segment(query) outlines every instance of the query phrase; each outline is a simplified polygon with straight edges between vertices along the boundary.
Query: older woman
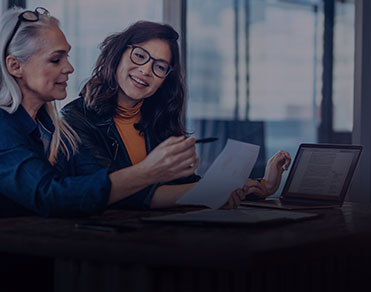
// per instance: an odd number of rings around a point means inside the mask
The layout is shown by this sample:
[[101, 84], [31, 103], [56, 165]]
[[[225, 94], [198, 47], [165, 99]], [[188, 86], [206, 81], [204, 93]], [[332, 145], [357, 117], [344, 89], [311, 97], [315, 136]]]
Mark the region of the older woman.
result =
[[[92, 75], [83, 88], [79, 98], [67, 105], [63, 110], [63, 116], [80, 136], [79, 150], [71, 161], [78, 175], [85, 175], [106, 167], [113, 171], [124, 167], [129, 170], [139, 165], [143, 170], [143, 163], [148, 159], [159, 144], [168, 139], [182, 139], [186, 135], [181, 116], [184, 100], [184, 88], [178, 43], [178, 33], [169, 25], [146, 21], [139, 21], [121, 32], [108, 36], [101, 45], [101, 52]], [[189, 176], [181, 175], [181, 179], [154, 183], [116, 204], [117, 207], [140, 208], [172, 207], [183, 194], [197, 183], [199, 177], [193, 174]], [[290, 164], [290, 155], [282, 150], [270, 160], [263, 185], [255, 180], [248, 180], [245, 185], [233, 192], [227, 205], [235, 208], [246, 195], [254, 193], [262, 197], [274, 193], [279, 185], [282, 173]], [[198, 165], [195, 155], [193, 163], [184, 156], [181, 165]], [[157, 172], [159, 159], [153, 165], [153, 175]]]
[[194, 139], [181, 137], [172, 137], [164, 141], [139, 164], [130, 168], [117, 169], [113, 172], [106, 168], [97, 169], [83, 176], [79, 175], [67, 160], [75, 153], [79, 139], [75, 131], [65, 122], [58, 117], [54, 101], [65, 99], [68, 76], [74, 70], [68, 59], [69, 45], [63, 33], [58, 26], [58, 21], [43, 8], [37, 8], [34, 12], [15, 8], [7, 11], [1, 16], [0, 31], [0, 138], [0, 216], [38, 214], [46, 216], [57, 216], [80, 215], [96, 213], [154, 183], [164, 182], [191, 175], [197, 167], [198, 161], [195, 154]]

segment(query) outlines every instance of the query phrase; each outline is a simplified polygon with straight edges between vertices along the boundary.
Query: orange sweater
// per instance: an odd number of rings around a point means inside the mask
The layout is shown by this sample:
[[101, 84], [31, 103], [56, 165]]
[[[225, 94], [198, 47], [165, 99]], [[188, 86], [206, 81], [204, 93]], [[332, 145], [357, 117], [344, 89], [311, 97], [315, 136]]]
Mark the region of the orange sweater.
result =
[[119, 113], [114, 119], [115, 124], [117, 128], [121, 138], [126, 148], [130, 158], [133, 165], [138, 163], [145, 159], [146, 155], [147, 156], [144, 136], [140, 135], [138, 130], [135, 129], [134, 124], [139, 122], [141, 118], [140, 109], [143, 101], [138, 103], [135, 107], [131, 108], [118, 104]]

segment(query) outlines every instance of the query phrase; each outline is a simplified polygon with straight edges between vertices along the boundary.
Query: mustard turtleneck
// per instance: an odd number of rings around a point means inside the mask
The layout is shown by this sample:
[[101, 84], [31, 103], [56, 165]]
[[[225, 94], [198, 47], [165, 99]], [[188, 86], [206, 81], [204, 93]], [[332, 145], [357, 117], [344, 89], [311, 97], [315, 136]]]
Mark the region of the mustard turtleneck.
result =
[[121, 104], [118, 104], [118, 114], [114, 118], [115, 125], [126, 148], [130, 158], [133, 165], [138, 163], [145, 159], [146, 155], [147, 156], [144, 136], [140, 135], [138, 130], [135, 129], [134, 124], [138, 123], [141, 118], [140, 109], [143, 103], [143, 100], [135, 106], [131, 108], [125, 106]]

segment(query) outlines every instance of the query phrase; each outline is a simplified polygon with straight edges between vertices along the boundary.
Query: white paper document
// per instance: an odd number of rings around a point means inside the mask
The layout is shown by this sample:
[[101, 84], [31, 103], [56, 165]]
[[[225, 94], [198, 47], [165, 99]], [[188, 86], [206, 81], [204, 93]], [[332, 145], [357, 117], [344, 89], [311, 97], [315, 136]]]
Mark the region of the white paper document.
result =
[[178, 204], [193, 205], [203, 205], [215, 209], [219, 208], [225, 204], [234, 190], [243, 186], [248, 178], [258, 157], [260, 146], [234, 140], [228, 139], [225, 147], [209, 168], [202, 179], [198, 182], [194, 188], [184, 194], [177, 202]]

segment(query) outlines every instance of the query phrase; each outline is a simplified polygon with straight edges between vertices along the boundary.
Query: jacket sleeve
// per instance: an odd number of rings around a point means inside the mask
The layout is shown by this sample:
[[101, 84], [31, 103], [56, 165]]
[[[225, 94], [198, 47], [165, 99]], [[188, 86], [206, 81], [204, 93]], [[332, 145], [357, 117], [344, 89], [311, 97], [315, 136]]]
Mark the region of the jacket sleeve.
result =
[[111, 185], [108, 175], [108, 169], [102, 169], [92, 174], [86, 176], [66, 177], [59, 174], [56, 170], [45, 158], [40, 156], [25, 145], [20, 144], [5, 148], [1, 146], [0, 153], [0, 193], [10, 201], [20, 205], [26, 209], [43, 216], [70, 216], [89, 215], [101, 212], [106, 208], [109, 196]]
[[186, 184], [198, 182], [201, 178], [202, 177], [196, 174], [193, 174], [187, 177], [181, 178], [165, 183], [165, 185], [173, 185]]

